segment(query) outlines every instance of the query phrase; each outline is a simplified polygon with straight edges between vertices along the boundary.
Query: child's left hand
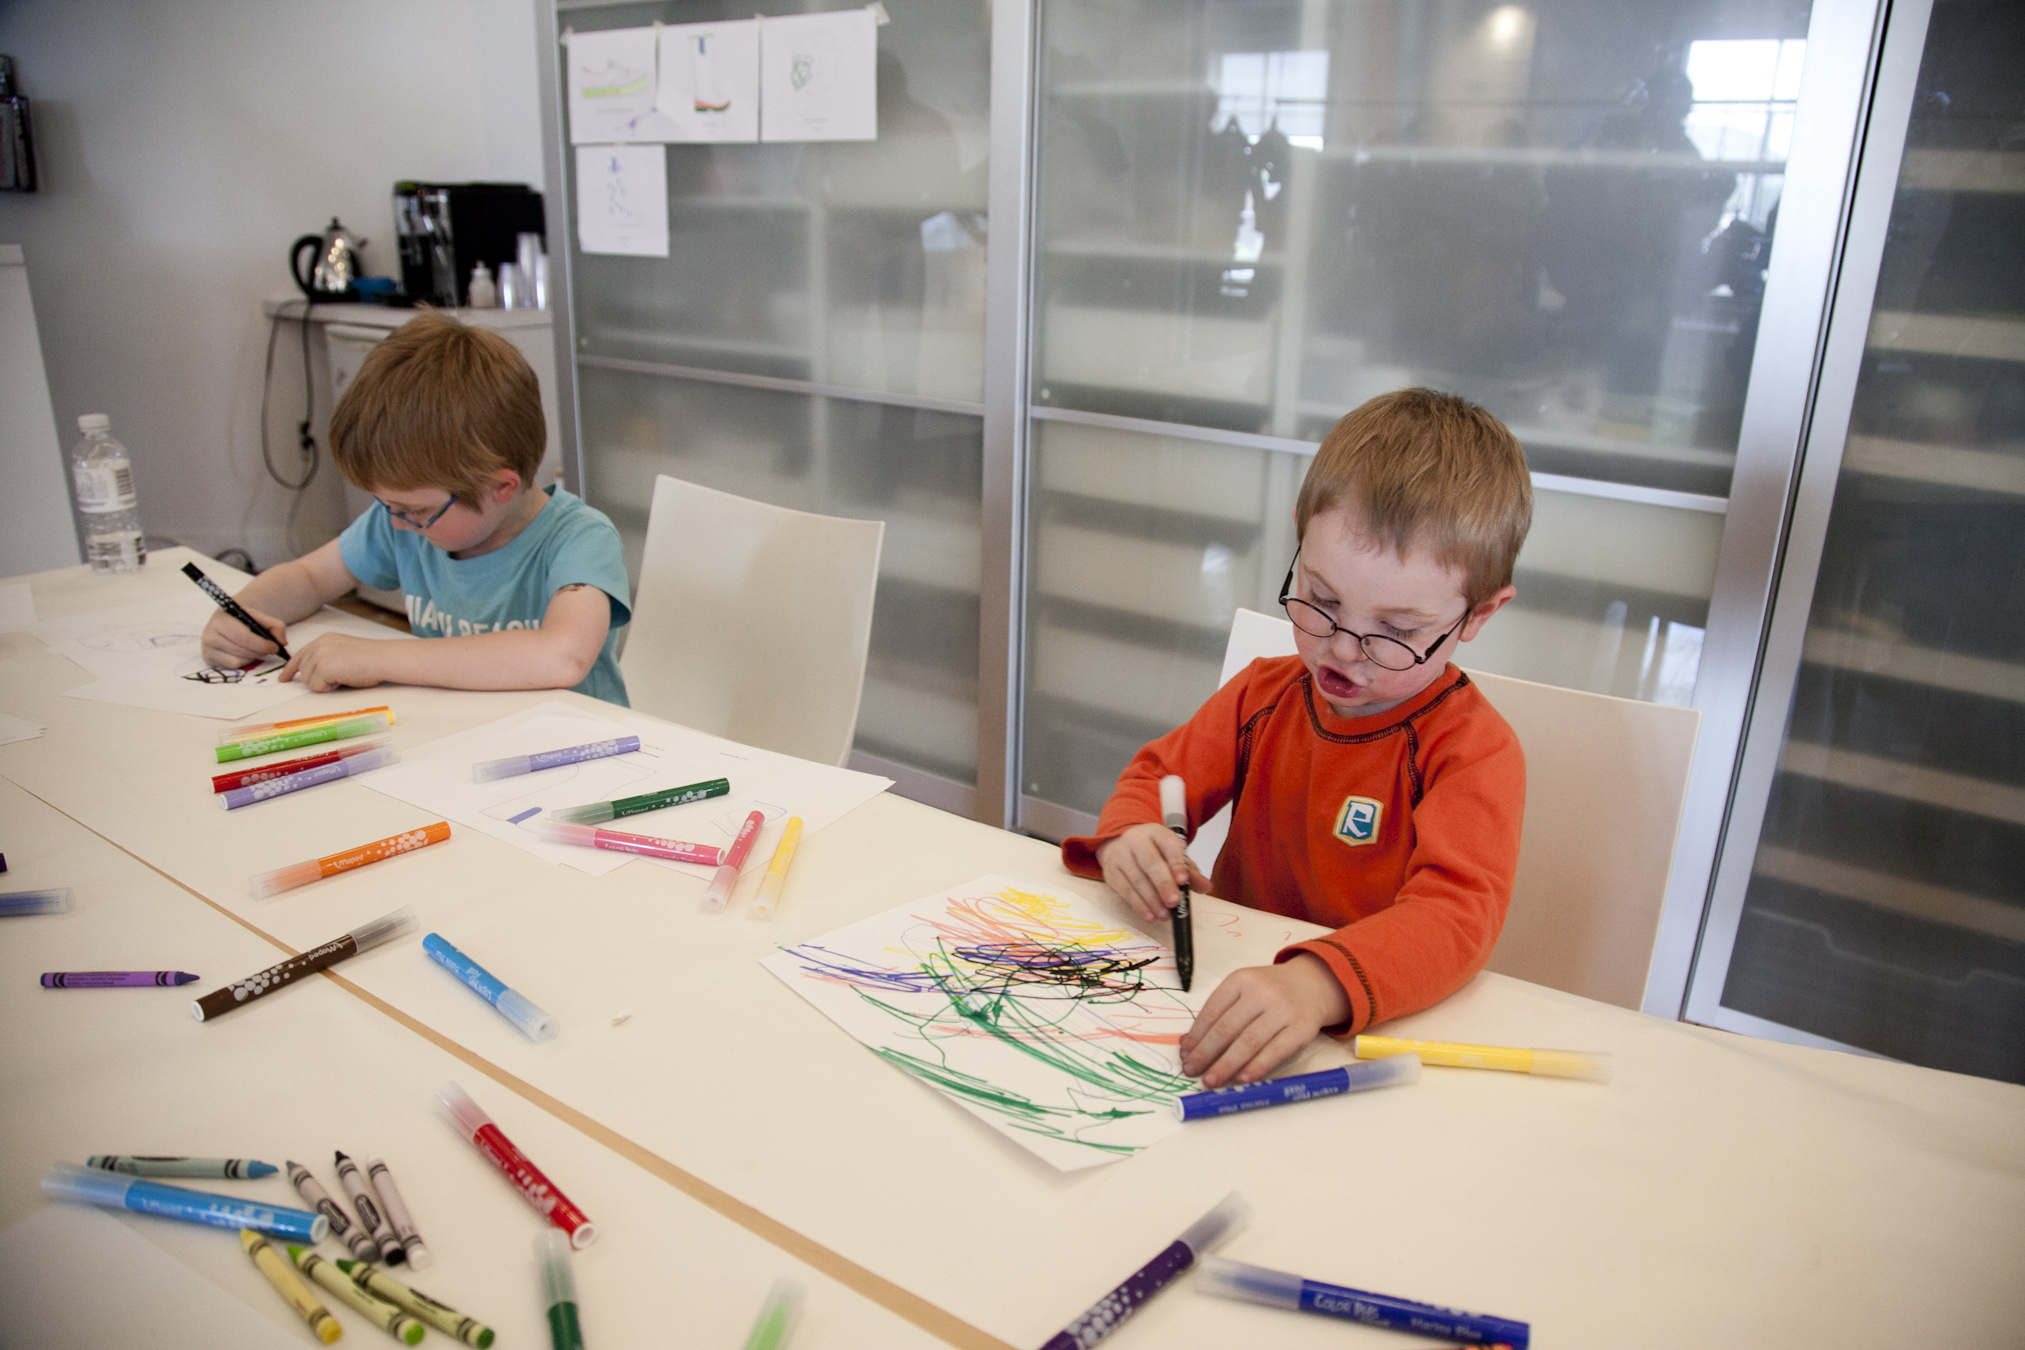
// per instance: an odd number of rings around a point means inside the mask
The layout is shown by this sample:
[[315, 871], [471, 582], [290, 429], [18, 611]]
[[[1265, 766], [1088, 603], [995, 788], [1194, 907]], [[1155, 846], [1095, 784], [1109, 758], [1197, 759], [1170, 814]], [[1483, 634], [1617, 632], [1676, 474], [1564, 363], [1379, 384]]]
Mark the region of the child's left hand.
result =
[[380, 642], [336, 633], [326, 633], [297, 649], [277, 677], [282, 681], [301, 680], [314, 692], [324, 692], [341, 687], [364, 688], [379, 684], [383, 678], [378, 667]]
[[1215, 990], [1190, 1029], [1180, 1040], [1183, 1073], [1200, 1077], [1204, 1089], [1257, 1082], [1309, 1044], [1323, 1027], [1344, 1024], [1353, 1015], [1346, 995], [1327, 965], [1314, 956], [1299, 952], [1290, 960], [1274, 966], [1242, 968], [1232, 973]]

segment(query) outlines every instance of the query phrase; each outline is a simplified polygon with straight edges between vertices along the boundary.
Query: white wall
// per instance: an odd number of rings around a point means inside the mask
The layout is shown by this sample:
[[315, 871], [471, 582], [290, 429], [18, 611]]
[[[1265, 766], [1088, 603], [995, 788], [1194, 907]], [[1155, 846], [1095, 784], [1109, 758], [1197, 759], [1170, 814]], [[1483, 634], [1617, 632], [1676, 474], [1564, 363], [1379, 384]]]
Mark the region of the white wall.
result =
[[[259, 302], [293, 293], [286, 247], [336, 216], [369, 240], [364, 256], [373, 275], [397, 272], [389, 192], [395, 179], [542, 181], [533, 0], [0, 0], [0, 51], [12, 55], [33, 115], [43, 190], [35, 195], [0, 193], [0, 241], [24, 245], [58, 429], [67, 447], [80, 412], [105, 412], [133, 454], [146, 529], [207, 550], [245, 546], [263, 566], [329, 538], [342, 523], [338, 476], [328, 462], [301, 505], [291, 543], [285, 533], [291, 499], [260, 467], [258, 407], [267, 326]], [[278, 462], [292, 469], [303, 394], [294, 326], [283, 327], [270, 428]]]

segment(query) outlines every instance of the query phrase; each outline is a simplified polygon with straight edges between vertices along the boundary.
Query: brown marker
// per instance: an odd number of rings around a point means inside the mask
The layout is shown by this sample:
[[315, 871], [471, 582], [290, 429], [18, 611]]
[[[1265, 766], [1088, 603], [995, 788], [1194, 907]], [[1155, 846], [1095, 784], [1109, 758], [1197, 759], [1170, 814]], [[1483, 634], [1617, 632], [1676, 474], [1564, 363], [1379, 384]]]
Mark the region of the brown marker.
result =
[[194, 1001], [191, 1006], [195, 1020], [207, 1021], [397, 936], [413, 931], [419, 923], [412, 909], [406, 907], [356, 928], [347, 934]]

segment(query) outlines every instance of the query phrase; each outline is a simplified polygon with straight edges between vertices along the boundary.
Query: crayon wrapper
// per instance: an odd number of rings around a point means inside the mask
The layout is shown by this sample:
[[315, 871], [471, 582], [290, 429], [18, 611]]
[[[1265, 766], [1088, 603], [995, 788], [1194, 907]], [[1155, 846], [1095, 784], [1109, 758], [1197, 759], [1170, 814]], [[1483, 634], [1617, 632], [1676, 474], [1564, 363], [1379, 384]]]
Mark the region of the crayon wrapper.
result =
[[448, 839], [451, 833], [447, 822], [438, 822], [418, 830], [410, 831], [349, 850], [317, 859], [320, 876], [326, 878], [347, 870]]
[[521, 1192], [528, 1203], [559, 1229], [571, 1235], [590, 1221], [494, 1124], [487, 1123], [472, 1136], [474, 1145], [503, 1172]]

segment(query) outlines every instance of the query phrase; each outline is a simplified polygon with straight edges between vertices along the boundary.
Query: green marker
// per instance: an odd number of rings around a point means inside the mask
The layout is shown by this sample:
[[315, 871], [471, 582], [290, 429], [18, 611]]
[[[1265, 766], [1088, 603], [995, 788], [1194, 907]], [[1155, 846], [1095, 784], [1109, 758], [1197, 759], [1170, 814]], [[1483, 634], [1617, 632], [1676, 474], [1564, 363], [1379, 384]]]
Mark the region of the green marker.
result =
[[373, 734], [387, 729], [391, 723], [385, 713], [220, 745], [215, 748], [216, 762], [223, 763], [338, 740]]
[[572, 824], [594, 824], [718, 796], [729, 795], [729, 779], [721, 778], [606, 802], [591, 803], [550, 813], [549, 819]]
[[414, 1346], [424, 1338], [426, 1331], [422, 1323], [409, 1315], [400, 1308], [369, 1293], [324, 1258], [303, 1246], [290, 1244], [287, 1251], [291, 1261], [304, 1273], [405, 1345]]
[[579, 1325], [575, 1286], [569, 1262], [571, 1250], [569, 1238], [559, 1230], [550, 1228], [537, 1238], [534, 1246], [535, 1254], [543, 1263], [545, 1298], [553, 1350], [584, 1350], [584, 1343]]
[[777, 1280], [771, 1288], [757, 1320], [745, 1344], [745, 1350], [777, 1350], [785, 1344], [798, 1314], [803, 1292], [800, 1285], [791, 1279], [783, 1278]]
[[485, 1350], [492, 1345], [496, 1334], [492, 1329], [394, 1278], [376, 1266], [359, 1261], [341, 1259], [335, 1263], [356, 1285], [378, 1298], [404, 1309], [432, 1327], [479, 1350]]

